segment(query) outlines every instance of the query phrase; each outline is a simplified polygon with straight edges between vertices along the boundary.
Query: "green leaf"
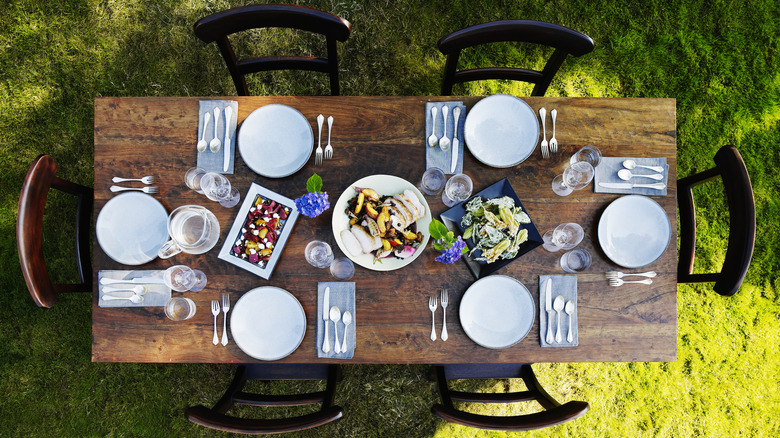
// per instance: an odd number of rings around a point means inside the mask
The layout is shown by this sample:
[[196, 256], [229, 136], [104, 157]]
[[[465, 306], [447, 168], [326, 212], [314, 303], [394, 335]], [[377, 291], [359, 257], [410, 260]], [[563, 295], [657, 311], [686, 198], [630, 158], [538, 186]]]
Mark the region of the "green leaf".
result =
[[445, 246], [437, 242], [433, 242], [432, 244], [435, 249], [439, 251], [443, 251], [445, 248]]
[[445, 225], [440, 221], [436, 219], [432, 219], [432, 220], [429, 226], [429, 232], [432, 238], [437, 239], [442, 239], [447, 235], [448, 231]]
[[307, 190], [309, 193], [313, 193], [320, 192], [322, 188], [323, 183], [321, 177], [315, 173], [308, 180], [306, 184]]

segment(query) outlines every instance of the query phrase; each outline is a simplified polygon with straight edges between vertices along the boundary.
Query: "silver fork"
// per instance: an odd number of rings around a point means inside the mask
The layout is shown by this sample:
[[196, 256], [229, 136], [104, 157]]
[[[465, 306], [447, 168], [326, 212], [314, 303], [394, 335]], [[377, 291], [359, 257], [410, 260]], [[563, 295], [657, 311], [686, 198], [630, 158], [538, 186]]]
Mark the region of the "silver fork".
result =
[[221, 343], [225, 347], [228, 343], [228, 336], [226, 330], [227, 314], [230, 308], [229, 294], [224, 293], [226, 294], [222, 294], [222, 309], [224, 313], [223, 322], [223, 330], [222, 334]]
[[132, 191], [141, 191], [149, 194], [153, 194], [158, 192], [158, 188], [155, 186], [149, 186], [140, 188], [126, 187], [114, 186], [109, 187], [111, 192]]
[[331, 130], [334, 118], [330, 115], [327, 120], [328, 124], [328, 140], [324, 153], [324, 158], [327, 159], [332, 159], [333, 153], [333, 149], [331, 145]]
[[446, 310], [448, 303], [448, 291], [446, 288], [441, 290], [441, 306], [443, 310], [443, 326], [441, 336], [442, 341], [446, 341], [448, 339], [448, 335], [446, 323]]
[[555, 137], [556, 125], [557, 110], [553, 109], [550, 113], [551, 115], [553, 130], [552, 136], [549, 142], [549, 146], [552, 153], [557, 153], [558, 149], [558, 145], [557, 140]]
[[648, 279], [636, 281], [626, 281], [621, 279], [615, 278], [610, 278], [609, 281], [610, 286], [615, 286], [613, 287], [621, 286], [624, 284], [629, 284], [633, 283], [642, 284], [652, 284], [652, 279]]
[[546, 109], [543, 107], [539, 109], [539, 116], [540, 114], [543, 130], [543, 139], [540, 146], [543, 158], [544, 159], [550, 158], [549, 157], [548, 142], [546, 138], [546, 130], [545, 125], [546, 113]]
[[625, 276], [640, 276], [644, 277], [653, 278], [657, 275], [655, 271], [650, 271], [642, 273], [625, 273], [618, 271], [608, 271], [605, 275], [607, 279], [619, 279]]
[[138, 179], [134, 178], [126, 178], [116, 177], [112, 178], [112, 182], [117, 183], [133, 181], [139, 181], [145, 184], [150, 185], [154, 183], [155, 181], [155, 177], [153, 176], [147, 176]]
[[324, 120], [324, 116], [321, 114], [317, 116], [318, 128], [318, 146], [316, 150], [315, 159], [315, 165], [319, 165], [322, 164], [323, 152], [321, 145], [321, 140], [322, 128]]
[[214, 317], [214, 324], [213, 345], [218, 345], [219, 341], [217, 330], [217, 317], [220, 313], [219, 302], [216, 300], [211, 300], [211, 310]]
[[432, 295], [429, 299], [429, 308], [432, 313], [432, 321], [431, 340], [434, 341], [436, 340], [435, 325], [435, 312], [437, 308], [437, 297]]

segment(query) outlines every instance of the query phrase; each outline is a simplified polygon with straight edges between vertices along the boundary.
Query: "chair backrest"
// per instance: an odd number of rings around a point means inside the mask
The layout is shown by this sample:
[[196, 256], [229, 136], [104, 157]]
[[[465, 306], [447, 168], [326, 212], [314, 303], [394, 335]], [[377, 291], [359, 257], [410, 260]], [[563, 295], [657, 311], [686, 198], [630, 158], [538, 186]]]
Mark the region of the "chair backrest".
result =
[[[722, 146], [714, 156], [716, 167], [678, 180], [678, 204], [680, 216], [680, 251], [678, 265], [678, 283], [703, 282], [715, 282], [713, 289], [722, 296], [731, 296], [737, 292], [743, 281], [751, 261], [754, 247], [756, 228], [755, 203], [751, 183], [744, 161], [735, 146]], [[696, 218], [693, 194], [694, 186], [718, 177], [722, 179], [729, 210], [729, 234], [727, 250], [722, 268], [719, 273], [709, 273], [693, 274], [695, 258], [696, 232]]]
[[[331, 92], [334, 96], [340, 94], [338, 71], [337, 41], [345, 42], [351, 34], [351, 24], [342, 18], [326, 12], [305, 6], [278, 4], [265, 4], [236, 7], [204, 17], [197, 21], [194, 26], [194, 34], [206, 43], [216, 42], [232, 77], [239, 95], [248, 96], [249, 92], [245, 78], [245, 74], [276, 70], [305, 70], [329, 73]], [[279, 28], [292, 28], [324, 35], [327, 43], [327, 58], [306, 56], [263, 56], [238, 60], [228, 38], [232, 34], [248, 30], [268, 27]]]
[[[239, 366], [233, 380], [222, 398], [210, 409], [200, 405], [187, 408], [185, 414], [190, 421], [203, 426], [228, 432], [250, 434], [267, 434], [299, 431], [323, 425], [340, 419], [343, 415], [343, 408], [334, 405], [336, 387], [339, 377], [339, 369], [337, 365], [252, 364]], [[325, 391], [297, 394], [268, 395], [242, 392], [247, 380], [327, 380]], [[320, 410], [312, 413], [292, 417], [271, 419], [251, 419], [232, 416], [225, 414], [235, 404], [276, 407], [289, 406], [312, 405], [320, 404]]]
[[[451, 95], [453, 84], [478, 80], [497, 79], [516, 80], [535, 84], [531, 96], [543, 96], [556, 73], [568, 54], [578, 57], [591, 52], [594, 48], [594, 41], [584, 34], [559, 25], [543, 22], [527, 20], [502, 20], [472, 26], [452, 33], [440, 39], [437, 44], [440, 51], [447, 57], [441, 90], [441, 95]], [[457, 65], [461, 51], [465, 48], [483, 44], [498, 42], [520, 42], [544, 45], [555, 49], [542, 71], [522, 68], [502, 67], [492, 67], [476, 68], [457, 71]]]
[[[487, 365], [449, 365], [436, 367], [438, 384], [443, 404], [436, 404], [431, 408], [434, 414], [447, 421], [476, 428], [505, 431], [527, 431], [557, 425], [577, 418], [585, 414], [589, 407], [587, 402], [571, 401], [561, 405], [545, 391], [537, 379], [530, 364], [491, 364]], [[527, 387], [527, 391], [507, 393], [474, 393], [450, 390], [447, 379], [485, 379], [487, 378], [522, 378]], [[454, 405], [454, 401], [478, 403], [510, 403], [532, 401], [538, 402], [545, 410], [536, 413], [514, 416], [492, 416], [476, 414], [456, 409]]]
[[[67, 292], [88, 292], [92, 290], [90, 241], [93, 198], [93, 189], [56, 177], [57, 165], [49, 155], [41, 155], [36, 158], [29, 169], [23, 184], [18, 205], [17, 233], [17, 244], [21, 267], [29, 292], [38, 306], [48, 308], [52, 307], [57, 300], [57, 294]], [[43, 241], [43, 222], [46, 199], [51, 188], [75, 195], [77, 199], [76, 236], [76, 248], [77, 267], [80, 283], [70, 284], [53, 284], [44, 258]]]

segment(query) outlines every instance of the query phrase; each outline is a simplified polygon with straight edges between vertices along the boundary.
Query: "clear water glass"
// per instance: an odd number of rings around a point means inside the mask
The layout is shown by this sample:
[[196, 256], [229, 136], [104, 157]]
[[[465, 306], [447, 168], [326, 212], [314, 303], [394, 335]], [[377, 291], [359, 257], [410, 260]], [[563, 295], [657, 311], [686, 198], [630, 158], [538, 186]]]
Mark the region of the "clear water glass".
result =
[[595, 173], [593, 166], [589, 163], [584, 161], [579, 161], [568, 166], [561, 175], [556, 176], [553, 180], [552, 184], [552, 188], [555, 193], [560, 196], [566, 196], [570, 194], [575, 190], [579, 190], [587, 186], [593, 178]]
[[351, 278], [354, 274], [355, 270], [352, 261], [345, 257], [336, 258], [331, 264], [330, 269], [331, 275], [335, 278], [341, 280], [347, 280]]
[[442, 169], [435, 167], [430, 167], [424, 172], [421, 179], [420, 188], [422, 192], [428, 195], [437, 195], [443, 190], [446, 178], [445, 173]]
[[330, 266], [334, 260], [334, 255], [330, 246], [328, 243], [316, 240], [308, 244], [305, 250], [305, 259], [313, 266], [320, 268], [326, 268]]
[[200, 183], [202, 191], [203, 189], [203, 194], [210, 200], [219, 202], [231, 198], [231, 185], [229, 181], [224, 175], [214, 172], [209, 172], [202, 176]]
[[587, 162], [595, 167], [599, 164], [602, 157], [600, 150], [593, 145], [586, 145], [576, 152], [570, 159], [570, 164], [582, 161]]
[[584, 249], [576, 249], [563, 254], [560, 260], [560, 264], [563, 270], [569, 273], [579, 273], [590, 267], [591, 261], [591, 257], [588, 251]]
[[442, 200], [445, 205], [449, 207], [466, 200], [470, 197], [473, 189], [473, 183], [469, 176], [465, 174], [455, 174], [446, 183], [442, 196]]
[[168, 318], [174, 321], [180, 321], [192, 318], [196, 312], [196, 306], [192, 299], [182, 297], [175, 297], [170, 299], [163, 309]]
[[235, 187], [231, 187], [230, 193], [226, 198], [219, 201], [220, 205], [226, 208], [231, 208], [236, 206], [239, 202], [241, 197], [239, 191]]
[[551, 238], [552, 243], [563, 250], [570, 250], [577, 246], [584, 238], [584, 230], [578, 223], [565, 223], [559, 225], [553, 230]]
[[187, 187], [201, 194], [204, 192], [201, 189], [201, 178], [207, 173], [204, 169], [197, 167], [192, 167], [185, 172], [184, 179], [185, 183]]
[[205, 288], [207, 281], [205, 274], [199, 270], [194, 270], [184, 265], [176, 265], [167, 269], [163, 274], [163, 279], [166, 285], [173, 290], [178, 292], [191, 291], [196, 292]]

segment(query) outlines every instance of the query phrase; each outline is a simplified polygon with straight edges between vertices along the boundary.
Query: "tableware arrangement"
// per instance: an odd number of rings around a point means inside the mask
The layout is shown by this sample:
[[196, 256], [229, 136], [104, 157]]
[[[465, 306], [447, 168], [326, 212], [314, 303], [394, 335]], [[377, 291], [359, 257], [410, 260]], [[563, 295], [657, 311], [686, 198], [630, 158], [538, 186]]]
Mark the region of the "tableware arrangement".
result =
[[426, 168], [436, 167], [443, 170], [447, 173], [453, 174], [462, 173], [463, 140], [465, 121], [466, 109], [461, 101], [449, 101], [447, 102], [427, 102], [425, 107], [426, 123], [426, 129], [424, 141], [426, 145]]
[[[98, 307], [163, 307], [171, 297], [171, 290], [164, 282], [161, 276], [163, 271], [155, 270], [100, 270], [98, 274]], [[110, 297], [120, 297], [118, 301]], [[131, 296], [138, 296], [140, 300]], [[131, 301], [138, 300], [138, 302]]]
[[202, 254], [212, 249], [216, 244], [220, 236], [220, 229], [219, 222], [214, 214], [204, 207], [197, 205], [184, 205], [174, 210], [167, 218], [167, 229], [170, 239], [161, 246], [158, 251], [158, 257], [165, 259], [173, 256], [181, 252], [192, 254]]
[[314, 151], [314, 136], [311, 126], [306, 118], [297, 110], [286, 105], [276, 104], [270, 104], [258, 108], [248, 115], [242, 123], [237, 136], [237, 144], [242, 158], [249, 168], [259, 175], [270, 178], [281, 178], [294, 174], [304, 166]]
[[584, 271], [590, 267], [591, 261], [590, 253], [586, 250], [581, 248], [564, 253], [560, 259], [560, 265], [563, 270], [569, 273], [579, 273]]
[[[108, 200], [100, 211], [96, 220], [95, 231], [98, 244], [108, 257], [117, 262], [127, 265], [140, 265], [148, 262], [156, 258], [160, 249], [168, 239], [167, 223], [168, 215], [163, 205], [156, 199], [146, 194], [133, 192], [118, 195]], [[132, 246], [127, 244], [133, 242]]]
[[333, 153], [333, 148], [331, 144], [331, 131], [334, 119], [332, 116], [329, 116], [327, 120], [328, 124], [328, 139], [326, 147], [324, 151], [324, 158], [327, 160], [332, 159]]
[[319, 282], [317, 291], [318, 297], [317, 307], [318, 311], [315, 348], [319, 357], [334, 359], [349, 359], [353, 357], [356, 342], [355, 293], [355, 282]]
[[539, 121], [533, 109], [524, 101], [514, 96], [499, 94], [483, 98], [472, 107], [467, 116], [464, 125], [464, 137], [466, 145], [474, 157], [484, 164], [493, 167], [502, 168], [513, 167], [528, 158], [536, 148], [539, 136]]
[[200, 100], [199, 105], [199, 123], [196, 141], [197, 166], [209, 172], [233, 173], [233, 160], [235, 144], [235, 133], [237, 125], [238, 102], [230, 100]]
[[473, 183], [469, 176], [465, 174], [455, 174], [446, 183], [442, 195], [442, 201], [446, 206], [451, 207], [470, 198], [473, 190]]
[[576, 247], [584, 238], [584, 229], [578, 223], [562, 223], [552, 230], [546, 231], [542, 237], [544, 242], [543, 247], [550, 252], [557, 252], [561, 250], [567, 251]]
[[446, 309], [448, 305], [449, 301], [448, 296], [448, 291], [446, 288], [441, 290], [440, 297], [441, 295], [441, 301], [440, 299], [443, 315], [443, 321], [442, 326], [441, 337], [442, 341], [446, 341], [448, 339], [448, 335], [446, 319]]
[[521, 341], [529, 333], [535, 318], [535, 310], [533, 298], [527, 288], [519, 281], [510, 277], [499, 275], [492, 275], [476, 281], [467, 289], [460, 301], [459, 314], [461, 324], [467, 336], [476, 343], [487, 348], [498, 349], [510, 347]]
[[420, 186], [420, 190], [425, 194], [433, 196], [438, 195], [444, 188], [446, 177], [444, 171], [436, 167], [429, 167], [422, 175]]
[[230, 303], [229, 294], [223, 292], [222, 296], [222, 300], [223, 322], [223, 330], [221, 339], [221, 343], [224, 347], [228, 344], [227, 323], [228, 313], [230, 309]]
[[[278, 261], [299, 216], [299, 212], [293, 200], [253, 183], [252, 183], [218, 254], [218, 258], [255, 274], [265, 279], [269, 279]], [[257, 225], [258, 221], [265, 225]]]
[[667, 192], [668, 176], [668, 166], [665, 158], [637, 158], [615, 157], [602, 157], [599, 166], [595, 169], [594, 182], [594, 192], [601, 193], [633, 194], [651, 196], [665, 196]]
[[154, 186], [138, 187], [125, 187], [114, 185], [110, 186], [110, 192], [134, 191], [140, 191], [144, 193], [151, 194], [158, 193], [158, 187]]
[[550, 153], [549, 149], [549, 145], [546, 136], [546, 127], [545, 123], [546, 115], [546, 109], [543, 107], [539, 109], [539, 115], [541, 120], [543, 136], [542, 135], [542, 140], [540, 144], [541, 153], [543, 158], [545, 159], [549, 158]]
[[192, 269], [185, 265], [175, 265], [162, 272], [162, 281], [171, 289], [178, 292], [182, 292], [189, 291], [196, 292], [204, 289], [207, 283], [206, 275], [202, 271]]
[[608, 279], [610, 286], [616, 287], [621, 286], [625, 284], [644, 284], [648, 285], [653, 283], [652, 279], [637, 280], [633, 281], [618, 279]]
[[154, 176], [145, 176], [141, 178], [131, 178], [113, 177], [111, 181], [115, 183], [128, 182], [137, 181], [147, 185], [153, 185], [156, 179]]
[[555, 177], [552, 182], [552, 188], [555, 193], [560, 196], [567, 196], [575, 190], [580, 190], [584, 188], [593, 180], [595, 172], [594, 168], [590, 163], [583, 161], [579, 161], [566, 167], [563, 173]]
[[552, 109], [550, 113], [552, 121], [552, 130], [553, 128], [552, 136], [549, 142], [550, 153], [558, 153], [558, 143], [556, 137], [556, 129], [557, 109]]
[[636, 276], [652, 278], [656, 277], [657, 273], [655, 271], [651, 271], [640, 273], [625, 273], [618, 271], [609, 271], [604, 274], [607, 279], [621, 279], [627, 276]]
[[164, 312], [169, 319], [173, 321], [183, 321], [192, 318], [196, 313], [197, 307], [192, 299], [184, 297], [175, 297], [170, 299], [164, 308]]
[[600, 150], [593, 145], [585, 145], [572, 155], [570, 159], [570, 164], [582, 161], [589, 163], [592, 167], [596, 168], [600, 164], [602, 157]]
[[540, 343], [541, 347], [569, 347], [578, 345], [577, 282], [577, 277], [573, 275], [543, 275], [539, 277]]
[[243, 294], [234, 305], [230, 317], [230, 332], [235, 343], [244, 353], [256, 359], [269, 361], [283, 358], [293, 353], [298, 347], [302, 341], [306, 330], [306, 316], [303, 308], [299, 301], [289, 292], [281, 288], [270, 286], [263, 286], [251, 290]]
[[671, 239], [671, 226], [667, 214], [659, 204], [650, 198], [638, 195], [628, 195], [616, 199], [605, 208], [598, 221], [598, 240], [601, 247], [607, 257], [616, 264], [629, 269], [645, 266], [657, 260], [667, 248]]
[[429, 296], [428, 307], [432, 314], [431, 325], [431, 332], [430, 339], [434, 342], [437, 338], [435, 328], [435, 313], [438, 305], [436, 296]]

